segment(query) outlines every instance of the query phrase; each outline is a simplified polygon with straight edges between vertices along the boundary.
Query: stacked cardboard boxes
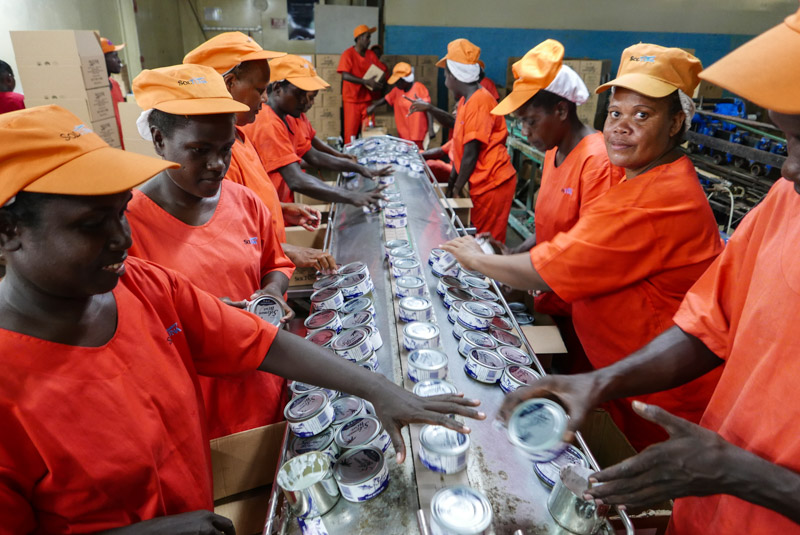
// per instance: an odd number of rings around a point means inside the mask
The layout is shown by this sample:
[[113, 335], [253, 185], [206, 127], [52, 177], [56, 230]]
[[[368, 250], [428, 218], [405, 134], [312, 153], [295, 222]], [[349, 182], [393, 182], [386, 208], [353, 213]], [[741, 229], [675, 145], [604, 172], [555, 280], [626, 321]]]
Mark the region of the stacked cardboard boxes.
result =
[[120, 141], [104, 58], [96, 33], [89, 31], [58, 30], [54, 31], [12, 31], [10, 34], [15, 53], [18, 75], [22, 83], [28, 107], [56, 104], [72, 112], [87, 124], [111, 146], [120, 147]]
[[119, 103], [119, 110], [122, 134], [125, 150], [157, 158], [161, 158], [156, 154], [152, 141], [145, 140], [139, 134], [136, 123], [142, 111], [132, 98], [129, 98], [129, 102]]
[[330, 89], [320, 91], [309, 114], [309, 119], [317, 131], [317, 136], [324, 140], [329, 137], [338, 137], [342, 135], [341, 113], [342, 103], [342, 85], [341, 76], [336, 70], [340, 60], [340, 54], [317, 54], [314, 58], [315, 67], [319, 76], [331, 85]]

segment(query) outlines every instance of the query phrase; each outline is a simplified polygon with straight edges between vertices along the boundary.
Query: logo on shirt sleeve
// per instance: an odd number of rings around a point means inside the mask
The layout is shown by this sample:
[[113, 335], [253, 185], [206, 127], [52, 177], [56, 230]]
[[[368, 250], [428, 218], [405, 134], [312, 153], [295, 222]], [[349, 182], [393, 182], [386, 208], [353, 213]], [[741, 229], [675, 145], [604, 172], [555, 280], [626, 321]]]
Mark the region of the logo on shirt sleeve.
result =
[[245, 244], [258, 245], [258, 237], [252, 237], [244, 240], [243, 240]]
[[567, 188], [563, 188], [562, 187], [561, 192], [567, 195], [572, 195], [573, 193], [573, 188], [569, 187]]
[[169, 344], [173, 343], [172, 337], [182, 332], [182, 329], [179, 327], [177, 322], [172, 325], [168, 327], [166, 329], [168, 336], [167, 340]]

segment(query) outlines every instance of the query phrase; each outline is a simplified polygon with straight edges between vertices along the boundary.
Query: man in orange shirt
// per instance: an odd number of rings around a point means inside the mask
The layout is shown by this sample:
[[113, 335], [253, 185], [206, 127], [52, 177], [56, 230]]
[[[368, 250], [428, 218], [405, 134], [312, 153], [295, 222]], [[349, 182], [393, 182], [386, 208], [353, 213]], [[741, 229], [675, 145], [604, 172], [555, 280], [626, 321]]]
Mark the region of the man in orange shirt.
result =
[[[626, 178], [583, 209], [577, 222], [566, 232], [561, 232], [548, 242], [540, 242], [528, 253], [498, 256], [483, 254], [473, 237], [460, 238], [445, 245], [464, 265], [516, 288], [552, 291], [572, 305], [574, 327], [591, 363], [597, 370], [617, 362], [668, 329], [683, 296], [723, 249], [717, 226], [691, 161], [678, 148], [693, 115], [691, 95], [699, 82], [700, 60], [680, 49], [642, 44], [625, 49], [617, 78], [598, 89], [614, 88], [604, 132], [611, 163], [625, 168]], [[699, 421], [719, 377], [718, 369], [688, 384], [665, 392], [636, 397], [663, 405], [692, 421]], [[638, 450], [666, 437], [663, 430], [633, 414], [628, 402], [617, 401], [607, 406], [618, 425]]]
[[363, 120], [367, 117], [366, 110], [373, 97], [372, 92], [383, 89], [383, 81], [362, 78], [371, 66], [375, 65], [386, 73], [387, 68], [369, 48], [371, 36], [377, 29], [362, 24], [356, 27], [352, 33], [356, 44], [344, 51], [341, 56], [337, 71], [342, 74], [342, 92], [344, 124], [344, 144], [350, 143], [360, 132]]
[[413, 69], [408, 63], [400, 62], [394, 68], [392, 74], [388, 80], [389, 85], [395, 85], [387, 95], [368, 107], [367, 114], [373, 113], [376, 108], [388, 103], [393, 109], [399, 137], [412, 141], [417, 145], [419, 149], [423, 149], [423, 141], [427, 132], [430, 138], [434, 136], [432, 118], [429, 113], [410, 113], [410, 107], [416, 99], [431, 103], [431, 98], [427, 88], [419, 82], [415, 81]]
[[480, 77], [479, 81], [481, 86], [485, 88], [491, 94], [495, 100], [499, 100], [500, 95], [497, 90], [495, 83], [489, 78], [485, 75], [485, 71], [482, 66], [480, 73]]
[[101, 49], [104, 55], [107, 71], [109, 75], [109, 85], [112, 101], [114, 105], [116, 121], [118, 126], [120, 139], [122, 144], [122, 134], [120, 118], [118, 108], [118, 104], [125, 101], [125, 97], [122, 92], [119, 83], [111, 77], [111, 74], [120, 74], [123, 64], [117, 53], [124, 48], [126, 44], [115, 45], [106, 38], [100, 38]]
[[538, 386], [508, 397], [504, 415], [522, 399], [552, 394], [565, 401], [570, 413], [570, 433], [580, 426], [588, 410], [604, 400], [661, 390], [683, 384], [718, 366], [723, 374], [698, 427], [656, 406], [635, 403], [634, 410], [644, 418], [665, 428], [671, 439], [592, 476], [603, 485], [592, 485], [586, 496], [604, 503], [638, 507], [677, 498], [668, 530], [669, 535], [713, 534], [718, 535], [797, 535], [800, 531], [800, 508], [796, 489], [800, 488], [800, 450], [797, 439], [797, 423], [800, 413], [797, 400], [800, 340], [796, 327], [800, 281], [797, 246], [800, 236], [800, 108], [796, 89], [800, 81], [800, 11], [701, 72], [700, 77], [770, 110], [770, 117], [789, 139], [787, 158], [782, 168], [783, 178], [777, 181], [763, 201], [746, 216], [719, 257], [690, 290], [674, 318], [676, 325], [644, 348], [611, 367], [585, 375], [547, 378]]

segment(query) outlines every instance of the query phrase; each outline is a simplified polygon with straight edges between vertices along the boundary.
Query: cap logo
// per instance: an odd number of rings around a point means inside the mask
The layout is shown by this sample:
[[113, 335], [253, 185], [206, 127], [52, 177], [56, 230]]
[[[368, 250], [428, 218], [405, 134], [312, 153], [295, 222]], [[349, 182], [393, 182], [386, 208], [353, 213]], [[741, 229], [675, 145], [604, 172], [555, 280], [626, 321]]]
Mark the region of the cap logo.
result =
[[197, 78], [192, 78], [188, 80], [178, 80], [178, 84], [179, 86], [188, 85], [203, 84], [207, 84], [208, 83], [205, 77], [195, 77]]
[[656, 56], [654, 55], [650, 55], [652, 56], [638, 56], [640, 57], [632, 56], [630, 57], [630, 61], [643, 62], [650, 63], [654, 63], [655, 61]]
[[84, 124], [80, 124], [75, 126], [71, 132], [61, 133], [60, 136], [63, 139], [68, 141], [79, 138], [84, 134], [89, 134], [94, 132]]

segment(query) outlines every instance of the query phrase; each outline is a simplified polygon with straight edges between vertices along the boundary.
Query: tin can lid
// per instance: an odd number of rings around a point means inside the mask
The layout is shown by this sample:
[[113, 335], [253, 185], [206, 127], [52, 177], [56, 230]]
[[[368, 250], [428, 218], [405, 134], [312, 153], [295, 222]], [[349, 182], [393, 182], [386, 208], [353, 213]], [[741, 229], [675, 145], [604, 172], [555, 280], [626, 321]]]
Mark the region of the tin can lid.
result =
[[459, 288], [451, 287], [446, 290], [446, 295], [455, 300], [465, 301], [465, 302], [473, 300], [473, 296], [465, 290]]
[[406, 207], [405, 203], [398, 201], [395, 201], [387, 203], [386, 208], [389, 209], [402, 209], [406, 208]]
[[525, 366], [521, 366], [516, 364], [511, 364], [506, 367], [505, 373], [520, 383], [527, 386], [531, 385], [541, 378], [541, 375], [532, 369]]
[[463, 277], [471, 276], [476, 277], [483, 278], [484, 276], [480, 271], [474, 270], [470, 270], [462, 269], [459, 275]]
[[430, 256], [436, 259], [438, 259], [441, 255], [445, 253], [444, 249], [438, 248], [433, 248], [430, 252]]
[[334, 476], [337, 481], [346, 485], [353, 485], [363, 483], [371, 479], [380, 474], [385, 465], [384, 456], [380, 449], [372, 446], [366, 446], [352, 449], [341, 455], [334, 466]]
[[330, 466], [330, 458], [325, 454], [318, 451], [313, 451], [296, 456], [290, 459], [283, 464], [277, 474], [277, 481], [279, 486], [283, 489], [289, 491], [299, 491], [305, 489], [322, 480], [329, 474]]
[[410, 242], [407, 240], [395, 239], [397, 240], [390, 240], [385, 243], [385, 248], [389, 250], [396, 248], [402, 247], [406, 247], [410, 248]]
[[512, 313], [526, 312], [527, 308], [525, 304], [520, 302], [511, 302], [507, 304]]
[[317, 386], [297, 381], [293, 381], [290, 386], [291, 391], [296, 394], [303, 394], [312, 391], [317, 390], [321, 390], [321, 388]]
[[439, 328], [434, 324], [427, 322], [420, 322], [416, 321], [407, 324], [404, 326], [403, 331], [405, 335], [411, 338], [428, 340], [434, 338], [439, 335]]
[[446, 275], [440, 278], [442, 283], [447, 287], [452, 288], [465, 289], [469, 286], [464, 282], [457, 278], [450, 275]]
[[355, 328], [353, 329], [343, 330], [331, 343], [331, 348], [334, 350], [344, 350], [353, 348], [366, 341], [369, 336], [369, 332], [362, 328]]
[[486, 530], [491, 524], [493, 516], [492, 510], [488, 500], [480, 491], [466, 486], [454, 486], [444, 488], [435, 493], [431, 501], [431, 514], [437, 524], [448, 530], [463, 534], [479, 534]]
[[354, 396], [342, 396], [331, 402], [334, 413], [333, 425], [339, 425], [345, 423], [355, 415], [359, 414], [364, 409], [364, 404], [363, 400]]
[[501, 345], [517, 347], [521, 347], [522, 343], [521, 339], [513, 333], [494, 327], [490, 327], [490, 332], [493, 338]]
[[479, 300], [490, 301], [496, 301], [500, 299], [495, 293], [490, 290], [482, 288], [470, 288], [469, 291], [475, 298]]
[[531, 314], [524, 312], [516, 313], [515, 311], [514, 316], [517, 322], [521, 325], [530, 325], [534, 323], [534, 318]]
[[560, 476], [561, 469], [571, 464], [576, 464], [588, 468], [589, 464], [584, 454], [579, 449], [570, 444], [559, 457], [550, 462], [538, 463], [534, 463], [534, 470], [538, 477], [549, 487], [553, 487]]
[[466, 301], [458, 300], [453, 300], [450, 306], [450, 310], [455, 310], [455, 312], [459, 312], [461, 308]]
[[492, 320], [491, 325], [492, 327], [506, 331], [512, 331], [513, 329], [511, 322], [507, 319], [496, 315]]
[[525, 352], [515, 347], [509, 346], [501, 346], [497, 348], [497, 353], [510, 364], [515, 364], [524, 366], [528, 366], [533, 363], [533, 358]]
[[468, 352], [468, 359], [476, 362], [488, 368], [495, 369], [505, 369], [505, 363], [495, 352], [482, 349], [474, 348]]
[[481, 300], [479, 302], [489, 307], [497, 317], [504, 316], [506, 313], [505, 309], [496, 301], [491, 301]]
[[358, 285], [370, 277], [366, 272], [359, 272], [357, 273], [349, 274], [343, 278], [340, 284], [340, 287], [352, 287]]
[[317, 280], [311, 285], [314, 290], [318, 290], [329, 287], [338, 286], [342, 278], [339, 274], [334, 274], [332, 275], [326, 275]]
[[414, 256], [414, 252], [412, 248], [408, 246], [402, 246], [404, 247], [399, 247], [389, 250], [389, 256], [395, 258], [408, 258]]
[[437, 370], [442, 368], [447, 365], [448, 360], [446, 355], [440, 351], [433, 349], [417, 349], [411, 351], [408, 356], [408, 364], [420, 369], [427, 370]]
[[308, 437], [303, 437], [293, 436], [289, 448], [293, 455], [295, 456], [314, 451], [322, 451], [326, 449], [333, 443], [334, 437], [334, 433], [333, 429], [329, 427], [320, 433], [316, 435]]
[[247, 307], [249, 311], [255, 314], [264, 320], [276, 326], [280, 324], [280, 320], [283, 316], [283, 308], [274, 297], [263, 295], [250, 302]]
[[304, 322], [305, 327], [309, 329], [317, 329], [329, 324], [338, 315], [336, 311], [331, 309], [325, 309], [310, 315]]
[[310, 300], [314, 302], [324, 301], [333, 297], [338, 293], [340, 293], [340, 289], [333, 287], [329, 287], [318, 290], [311, 295]]
[[376, 417], [367, 415], [354, 418], [344, 424], [337, 430], [335, 438], [337, 445], [343, 448], [349, 448], [367, 445], [379, 435], [382, 431], [382, 427], [379, 420]]
[[399, 302], [399, 306], [404, 309], [412, 311], [422, 311], [429, 308], [433, 305], [430, 300], [426, 298], [414, 296], [410, 296], [402, 298]]
[[465, 452], [469, 449], [470, 443], [469, 436], [443, 426], [433, 425], [424, 425], [420, 431], [419, 438], [423, 447], [433, 452], [445, 455], [458, 455]]
[[327, 394], [320, 390], [315, 390], [299, 396], [291, 400], [285, 407], [284, 414], [288, 421], [299, 421], [306, 420], [322, 411], [328, 402]]
[[354, 312], [343, 317], [341, 321], [343, 329], [353, 329], [359, 327], [365, 326], [373, 320], [372, 314], [366, 310], [362, 310], [360, 311]]
[[441, 379], [427, 379], [416, 384], [413, 389], [413, 393], [421, 397], [428, 397], [447, 394], [454, 394], [458, 393], [457, 387], [451, 383]]
[[361, 261], [355, 261], [342, 266], [338, 269], [338, 273], [343, 276], [354, 274], [362, 272], [368, 268], [365, 263]]
[[469, 287], [473, 288], [477, 288], [488, 289], [491, 285], [483, 278], [469, 275], [462, 278], [463, 282], [465, 282]]
[[372, 306], [372, 300], [368, 297], [363, 296], [356, 298], [352, 299], [345, 302], [341, 310], [342, 313], [346, 315], [355, 312], [369, 309], [370, 306]]
[[564, 409], [557, 403], [548, 399], [540, 398], [535, 398], [526, 401], [517, 406], [509, 419], [508, 426], [508, 432], [509, 440], [516, 446], [525, 451], [534, 452], [551, 449], [562, 442], [562, 438], [567, 427], [568, 417]]
[[462, 310], [465, 310], [471, 314], [478, 317], [483, 318], [490, 318], [494, 316], [493, 311], [487, 306], [482, 303], [476, 302], [465, 302], [462, 306]]
[[480, 331], [470, 330], [466, 330], [462, 336], [469, 344], [478, 348], [489, 349], [495, 349], [498, 345], [492, 337], [488, 334]]
[[399, 258], [393, 264], [395, 268], [402, 269], [411, 269], [418, 268], [420, 264], [416, 259], [412, 258]]
[[424, 281], [421, 277], [407, 275], [397, 278], [396, 283], [398, 287], [407, 288], [418, 288], [424, 286]]
[[322, 329], [311, 334], [306, 337], [306, 339], [320, 346], [324, 346], [330, 342], [336, 335], [336, 331], [329, 329]]

